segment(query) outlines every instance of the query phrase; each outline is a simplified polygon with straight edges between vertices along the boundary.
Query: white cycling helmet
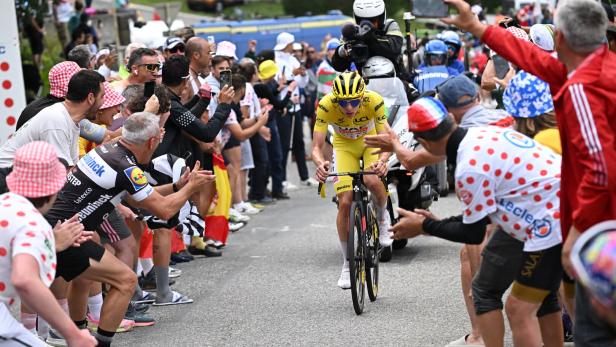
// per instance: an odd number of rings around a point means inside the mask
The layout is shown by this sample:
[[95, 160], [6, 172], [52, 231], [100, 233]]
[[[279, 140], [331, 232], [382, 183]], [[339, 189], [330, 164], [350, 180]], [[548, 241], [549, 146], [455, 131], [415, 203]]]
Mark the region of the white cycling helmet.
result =
[[384, 57], [380, 56], [374, 56], [367, 60], [362, 70], [362, 76], [368, 79], [372, 78], [385, 77], [395, 77], [395, 68], [393, 63], [388, 59]]
[[355, 21], [359, 24], [361, 20], [380, 17], [379, 20], [383, 25], [386, 17], [386, 13], [385, 2], [382, 0], [355, 0], [353, 6], [353, 10]]

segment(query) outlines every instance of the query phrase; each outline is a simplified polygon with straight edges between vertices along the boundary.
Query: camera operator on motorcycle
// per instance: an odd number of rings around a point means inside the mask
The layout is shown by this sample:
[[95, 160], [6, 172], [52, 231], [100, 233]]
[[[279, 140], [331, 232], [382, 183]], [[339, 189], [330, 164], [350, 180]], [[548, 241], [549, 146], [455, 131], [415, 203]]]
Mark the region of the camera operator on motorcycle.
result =
[[353, 6], [354, 17], [357, 25], [349, 23], [342, 27], [343, 41], [334, 54], [332, 61], [332, 65], [336, 71], [343, 72], [351, 69], [353, 62], [360, 72], [368, 59], [374, 56], [382, 56], [393, 62], [398, 76], [404, 77], [408, 74], [403, 64], [402, 49], [404, 38], [399, 26], [393, 19], [386, 19], [386, 9], [384, 0], [355, 0]]
[[448, 50], [446, 66], [451, 69], [456, 71], [461, 74], [465, 72], [465, 68], [463, 63], [458, 59], [462, 45], [459, 35], [455, 31], [447, 30], [443, 31], [439, 38], [446, 44]]

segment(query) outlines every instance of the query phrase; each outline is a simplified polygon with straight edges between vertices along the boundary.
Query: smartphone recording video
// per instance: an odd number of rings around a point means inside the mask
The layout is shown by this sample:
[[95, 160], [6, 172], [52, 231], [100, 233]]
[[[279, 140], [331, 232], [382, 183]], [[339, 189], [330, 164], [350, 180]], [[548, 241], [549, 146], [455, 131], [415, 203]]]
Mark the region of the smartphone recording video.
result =
[[221, 89], [225, 87], [227, 85], [231, 86], [232, 82], [232, 74], [231, 70], [222, 70], [220, 73], [220, 75]]
[[509, 71], [510, 71], [510, 65], [508, 61], [502, 57], [498, 55], [494, 55], [492, 58], [495, 70], [496, 77], [500, 79], [504, 79]]
[[147, 99], [149, 99], [154, 93], [156, 82], [154, 81], [144, 82], [144, 97]]
[[422, 18], [443, 18], [449, 16], [449, 8], [447, 4], [445, 4], [443, 0], [412, 0], [412, 13], [415, 17]]

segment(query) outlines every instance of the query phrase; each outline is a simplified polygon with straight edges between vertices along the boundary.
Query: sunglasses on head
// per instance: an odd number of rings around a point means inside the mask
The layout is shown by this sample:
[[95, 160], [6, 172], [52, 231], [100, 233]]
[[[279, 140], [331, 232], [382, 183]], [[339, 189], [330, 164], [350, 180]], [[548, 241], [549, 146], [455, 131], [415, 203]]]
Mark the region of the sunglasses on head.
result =
[[354, 99], [350, 100], [339, 100], [338, 103], [340, 106], [340, 107], [344, 108], [348, 106], [349, 104], [354, 108], [359, 106], [361, 102], [361, 99]]
[[183, 53], [185, 51], [185, 47], [182, 45], [178, 45], [170, 49], [169, 50], [170, 53], [179, 53], [177, 52]]
[[138, 66], [143, 66], [145, 67], [147, 71], [154, 72], [156, 72], [161, 69], [161, 64], [155, 63], [157, 64], [141, 64]]

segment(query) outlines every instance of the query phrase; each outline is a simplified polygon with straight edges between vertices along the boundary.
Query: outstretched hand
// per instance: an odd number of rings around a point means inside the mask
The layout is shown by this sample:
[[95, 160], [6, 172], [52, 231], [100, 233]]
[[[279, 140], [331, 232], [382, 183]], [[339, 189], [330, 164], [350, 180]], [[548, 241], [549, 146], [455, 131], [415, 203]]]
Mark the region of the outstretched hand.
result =
[[480, 39], [487, 27], [486, 25], [480, 22], [478, 17], [471, 10], [470, 4], [463, 0], [443, 0], [446, 4], [457, 9], [458, 15], [448, 18], [442, 18], [441, 21], [446, 24], [455, 26], [464, 31], [469, 32]]
[[387, 133], [383, 133], [375, 135], [368, 135], [364, 137], [364, 142], [367, 147], [372, 148], [377, 148], [380, 149], [372, 153], [374, 154], [389, 153], [394, 152], [395, 145], [400, 142], [397, 135], [392, 129], [389, 129]]
[[398, 208], [398, 212], [400, 217], [399, 221], [391, 229], [394, 239], [404, 239], [413, 238], [418, 236], [424, 234], [423, 227], [423, 222], [426, 218], [424, 215], [417, 213]]

